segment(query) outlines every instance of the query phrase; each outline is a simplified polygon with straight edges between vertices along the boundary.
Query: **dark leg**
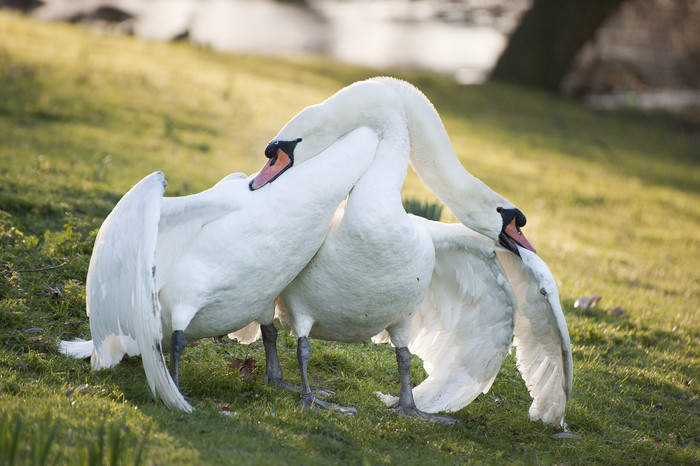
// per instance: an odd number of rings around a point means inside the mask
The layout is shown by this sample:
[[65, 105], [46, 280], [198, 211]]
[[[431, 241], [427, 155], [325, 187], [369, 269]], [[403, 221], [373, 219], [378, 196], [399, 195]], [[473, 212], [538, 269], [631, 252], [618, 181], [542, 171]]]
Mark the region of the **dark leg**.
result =
[[400, 392], [398, 401], [391, 409], [402, 415], [416, 417], [432, 422], [437, 422], [452, 425], [460, 421], [452, 417], [427, 413], [417, 409], [413, 396], [410, 378], [410, 367], [411, 355], [407, 347], [396, 348], [395, 351], [398, 365], [400, 382]]
[[310, 348], [307, 337], [302, 337], [298, 339], [297, 356], [300, 368], [301, 376], [301, 403], [302, 407], [320, 410], [334, 411], [343, 414], [348, 414], [353, 415], [357, 412], [356, 408], [349, 407], [345, 407], [335, 404], [326, 402], [318, 399], [313, 394], [308, 380], [307, 369], [310, 356]]
[[264, 381], [267, 383], [271, 383], [283, 389], [288, 389], [293, 388], [283, 380], [283, 375], [279, 361], [277, 352], [276, 343], [278, 332], [274, 325], [274, 324], [260, 325], [265, 352], [266, 365]]
[[400, 386], [399, 400], [395, 406], [400, 407], [408, 407], [415, 408], [415, 404], [412, 391], [410, 376], [410, 369], [411, 355], [407, 347], [400, 348], [395, 348], [395, 353], [398, 366]]
[[179, 388], [179, 362], [182, 353], [187, 344], [187, 341], [185, 337], [184, 332], [180, 330], [176, 330], [172, 335], [171, 339], [170, 358], [170, 374], [176, 386]]
[[[260, 325], [265, 352], [266, 364], [264, 382], [273, 384], [279, 388], [287, 390], [301, 391], [300, 387], [288, 383], [283, 380], [283, 373], [279, 361], [276, 345], [278, 332], [274, 324]], [[318, 396], [328, 396], [334, 394], [333, 390], [329, 388], [317, 386], [311, 386], [312, 391]]]

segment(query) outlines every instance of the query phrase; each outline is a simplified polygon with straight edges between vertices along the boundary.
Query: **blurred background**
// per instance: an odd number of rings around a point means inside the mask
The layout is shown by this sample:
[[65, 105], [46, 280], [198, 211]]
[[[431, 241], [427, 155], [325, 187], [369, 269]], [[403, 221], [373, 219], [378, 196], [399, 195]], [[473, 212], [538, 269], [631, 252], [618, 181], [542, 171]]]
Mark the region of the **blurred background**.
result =
[[315, 54], [384, 71], [395, 69], [425, 69], [451, 77], [461, 84], [473, 84], [495, 79], [576, 95], [599, 108], [632, 107], [643, 110], [655, 109], [696, 113], [700, 108], [700, 0], [283, 0], [0, 0], [0, 7], [20, 9], [40, 19], [80, 23], [104, 33], [129, 34], [155, 41], [185, 40], [197, 45], [227, 52], [281, 55]]

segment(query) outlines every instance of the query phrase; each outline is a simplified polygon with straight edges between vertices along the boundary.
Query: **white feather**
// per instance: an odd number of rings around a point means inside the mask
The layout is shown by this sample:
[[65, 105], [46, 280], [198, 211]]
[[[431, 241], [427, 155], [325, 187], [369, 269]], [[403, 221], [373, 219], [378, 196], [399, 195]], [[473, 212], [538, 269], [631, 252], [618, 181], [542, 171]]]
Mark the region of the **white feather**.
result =
[[413, 319], [409, 347], [412, 353], [422, 357], [428, 377], [413, 390], [417, 408], [427, 412], [455, 411], [467, 405], [481, 393], [489, 389], [511, 344], [515, 299], [509, 285], [499, 278], [505, 273], [495, 258], [495, 251], [491, 242], [460, 224], [449, 225], [413, 217], [418, 224], [431, 233], [436, 252], [436, 264], [426, 298]]
[[518, 303], [515, 319], [514, 344], [516, 348], [517, 365], [533, 399], [529, 414], [532, 420], [540, 420], [546, 424], [564, 426], [565, 408], [571, 394], [573, 370], [570, 341], [565, 319], [560, 304], [556, 284], [546, 264], [535, 254], [519, 247], [521, 259], [508, 252], [499, 252], [499, 258], [504, 267], [517, 297]]
[[[336, 140], [332, 149], [307, 162], [293, 166], [287, 175], [251, 193], [247, 179], [239, 174], [230, 175], [211, 189], [191, 196], [163, 199], [164, 177], [160, 172], [147, 176], [125, 195], [106, 219], [97, 235], [87, 279], [87, 301], [93, 339], [92, 365], [95, 370], [118, 364], [124, 354], [141, 355], [149, 385], [170, 408], [188, 411], [192, 409], [171, 379], [163, 353], [169, 347], [172, 331], [181, 329], [189, 341], [240, 330], [257, 320], [270, 324], [274, 316], [274, 301], [279, 293], [309, 261], [322, 243], [336, 208], [369, 165], [378, 138], [366, 128], [359, 128]], [[63, 352], [79, 357], [86, 356], [89, 343], [62, 342]], [[255, 332], [246, 332], [248, 339], [255, 338]]]
[[[428, 378], [413, 390], [417, 408], [430, 412], [459, 409], [490, 388], [514, 337], [518, 349], [519, 367], [534, 398], [531, 417], [551, 424], [562, 420], [568, 394], [562, 398], [556, 387], [570, 385], [571, 371], [557, 370], [554, 346], [563, 340], [566, 330], [553, 281], [545, 265], [525, 253], [522, 260], [510, 253], [503, 253], [523, 270], [517, 273], [503, 267], [497, 255], [499, 239], [506, 227], [502, 211], [517, 210], [512, 204], [465, 171], [454, 152], [437, 113], [424, 95], [407, 83], [388, 78], [378, 78], [350, 85], [321, 104], [305, 109], [284, 127], [281, 139], [303, 138], [313, 149], [298, 155], [311, 158], [317, 148], [360, 124], [370, 126], [381, 139], [373, 163], [350, 193], [345, 210], [338, 213], [324, 244], [303, 272], [284, 290], [278, 312], [283, 323], [299, 335], [352, 342], [376, 333], [373, 341], [405, 346], [423, 359]], [[444, 202], [464, 225], [445, 225], [405, 215], [398, 202], [407, 156], [419, 177]], [[539, 291], [543, 285], [551, 293], [545, 298]], [[568, 357], [559, 344], [559, 359]]]

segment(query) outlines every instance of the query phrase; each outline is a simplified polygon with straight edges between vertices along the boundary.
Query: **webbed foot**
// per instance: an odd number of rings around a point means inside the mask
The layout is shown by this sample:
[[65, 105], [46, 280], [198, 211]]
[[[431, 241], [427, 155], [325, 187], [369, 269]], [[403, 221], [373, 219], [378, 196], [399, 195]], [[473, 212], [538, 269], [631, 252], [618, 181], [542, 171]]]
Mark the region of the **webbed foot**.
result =
[[338, 413], [344, 415], [354, 415], [357, 413], [357, 409], [353, 407], [346, 407], [333, 403], [320, 400], [313, 395], [303, 396], [301, 398], [301, 403], [302, 407], [318, 411], [328, 411]]
[[439, 423], [447, 425], [454, 425], [458, 423], [462, 423], [464, 421], [448, 416], [429, 413], [420, 410], [414, 406], [400, 406], [398, 403], [389, 408], [394, 412], [400, 415], [421, 419], [433, 423]]
[[[266, 382], [271, 384], [280, 389], [284, 390], [300, 392], [302, 391], [302, 387], [299, 385], [291, 384], [287, 382], [282, 379], [276, 380], [265, 380]], [[333, 389], [321, 386], [309, 386], [314, 395], [318, 397], [327, 397], [336, 393]]]

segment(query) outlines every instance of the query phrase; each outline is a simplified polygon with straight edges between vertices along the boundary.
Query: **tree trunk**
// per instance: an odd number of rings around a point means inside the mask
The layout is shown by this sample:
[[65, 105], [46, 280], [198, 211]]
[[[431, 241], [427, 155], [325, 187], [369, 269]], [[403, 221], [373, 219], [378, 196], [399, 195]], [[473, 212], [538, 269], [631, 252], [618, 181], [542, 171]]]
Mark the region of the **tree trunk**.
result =
[[565, 74], [572, 64], [578, 52], [585, 43], [594, 36], [596, 30], [604, 21], [624, 0], [534, 0], [533, 5], [523, 16], [520, 24], [513, 33], [505, 50], [499, 59], [491, 75], [491, 79], [500, 80], [557, 91]]

